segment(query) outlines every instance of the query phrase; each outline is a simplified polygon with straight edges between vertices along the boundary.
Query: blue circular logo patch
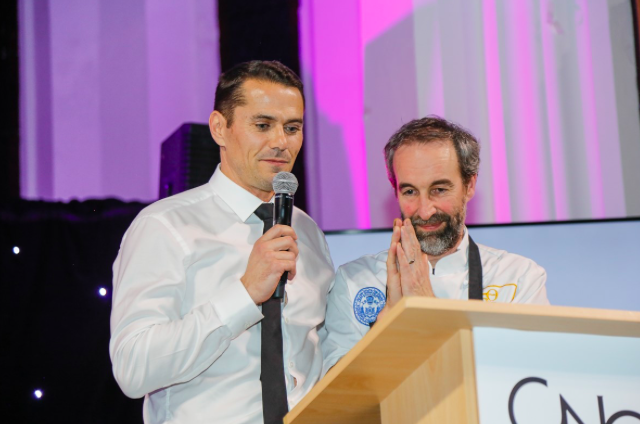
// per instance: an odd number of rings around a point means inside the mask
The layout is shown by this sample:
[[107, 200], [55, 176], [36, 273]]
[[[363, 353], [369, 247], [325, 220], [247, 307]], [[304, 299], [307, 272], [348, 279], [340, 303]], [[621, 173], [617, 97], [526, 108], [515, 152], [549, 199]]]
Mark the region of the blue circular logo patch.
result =
[[355, 297], [353, 305], [354, 314], [357, 320], [364, 325], [368, 325], [376, 320], [378, 313], [382, 310], [386, 303], [385, 295], [378, 289], [374, 287], [367, 287], [360, 290]]

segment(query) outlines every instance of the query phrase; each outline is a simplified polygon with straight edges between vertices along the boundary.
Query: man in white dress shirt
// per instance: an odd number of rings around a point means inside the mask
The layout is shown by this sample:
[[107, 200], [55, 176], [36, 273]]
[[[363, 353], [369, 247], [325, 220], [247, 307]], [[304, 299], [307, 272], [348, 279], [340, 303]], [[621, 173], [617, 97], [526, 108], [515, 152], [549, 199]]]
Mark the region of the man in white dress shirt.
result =
[[[110, 352], [115, 378], [126, 395], [135, 398], [145, 396], [143, 415], [145, 423], [247, 423], [282, 422], [282, 415], [305, 395], [318, 380], [322, 369], [321, 347], [316, 327], [324, 321], [327, 293], [334, 276], [332, 263], [323, 234], [310, 217], [298, 209], [294, 209], [291, 226], [276, 225], [271, 228], [256, 213], [273, 199], [272, 180], [276, 173], [291, 170], [302, 143], [304, 101], [301, 82], [293, 72], [280, 63], [255, 61], [239, 65], [222, 75], [218, 84], [214, 109], [209, 122], [212, 136], [221, 149], [221, 162], [208, 184], [159, 201], [146, 208], [137, 216], [124, 236], [114, 267]], [[262, 353], [265, 306], [275, 299], [270, 299], [283, 272], [289, 272], [285, 298], [277, 303], [280, 359], [272, 368], [279, 370], [284, 408], [274, 412], [276, 418], [267, 418], [266, 410], [276, 401], [263, 402], [263, 397], [277, 394], [263, 389], [265, 371]]]
[[479, 164], [479, 145], [475, 137], [462, 128], [441, 118], [432, 116], [407, 123], [392, 137], [385, 147], [385, 155], [389, 179], [397, 197], [402, 219], [395, 219], [389, 250], [373, 255], [367, 255], [338, 268], [335, 283], [329, 295], [325, 327], [329, 336], [322, 342], [325, 372], [335, 364], [369, 329], [372, 324], [378, 320], [404, 296], [422, 296], [452, 299], [474, 299], [492, 302], [504, 302], [548, 304], [545, 285], [546, 275], [545, 270], [531, 260], [515, 254], [474, 243], [465, 226], [466, 205], [475, 193]]

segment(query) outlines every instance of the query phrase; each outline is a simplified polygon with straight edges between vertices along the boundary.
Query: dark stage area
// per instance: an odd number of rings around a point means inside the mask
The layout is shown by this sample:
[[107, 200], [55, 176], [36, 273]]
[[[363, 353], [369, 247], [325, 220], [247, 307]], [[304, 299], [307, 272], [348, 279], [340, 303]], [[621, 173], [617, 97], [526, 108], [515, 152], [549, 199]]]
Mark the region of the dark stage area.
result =
[[17, 200], [0, 205], [0, 264], [3, 293], [2, 298], [3, 321], [1, 358], [5, 371], [1, 386], [3, 423], [142, 423], [142, 400], [130, 400], [123, 395], [112, 376], [108, 350], [111, 301], [111, 266], [117, 254], [122, 236], [137, 213], [146, 205], [141, 203], [124, 203], [115, 199], [62, 203]]

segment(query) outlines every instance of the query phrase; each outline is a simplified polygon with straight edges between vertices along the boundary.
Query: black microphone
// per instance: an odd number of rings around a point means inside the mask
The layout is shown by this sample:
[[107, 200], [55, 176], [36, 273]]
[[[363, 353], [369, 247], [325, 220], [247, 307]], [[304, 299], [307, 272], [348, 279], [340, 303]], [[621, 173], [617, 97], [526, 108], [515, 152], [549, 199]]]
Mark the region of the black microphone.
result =
[[[294, 199], [294, 195], [298, 187], [298, 182], [296, 178], [292, 173], [286, 172], [278, 172], [273, 180], [273, 189], [275, 193], [274, 206], [274, 224], [291, 226]], [[272, 298], [283, 299], [285, 292], [285, 286], [288, 276], [288, 272], [285, 272], [281, 277], [273, 295]]]

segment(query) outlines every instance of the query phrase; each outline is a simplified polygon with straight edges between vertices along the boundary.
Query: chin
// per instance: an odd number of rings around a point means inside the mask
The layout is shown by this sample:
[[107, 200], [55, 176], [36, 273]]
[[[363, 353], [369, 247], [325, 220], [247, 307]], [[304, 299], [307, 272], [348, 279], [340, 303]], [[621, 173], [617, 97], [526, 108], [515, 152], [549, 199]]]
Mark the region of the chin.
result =
[[280, 163], [276, 164], [267, 162], [263, 162], [267, 171], [267, 173], [272, 174], [271, 177], [279, 172], [286, 171], [284, 172], [289, 172], [292, 167], [292, 165], [288, 163]]

